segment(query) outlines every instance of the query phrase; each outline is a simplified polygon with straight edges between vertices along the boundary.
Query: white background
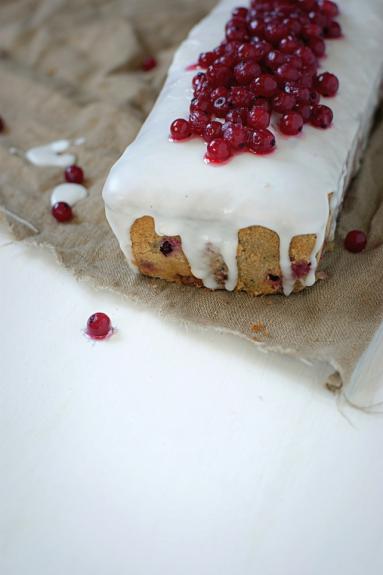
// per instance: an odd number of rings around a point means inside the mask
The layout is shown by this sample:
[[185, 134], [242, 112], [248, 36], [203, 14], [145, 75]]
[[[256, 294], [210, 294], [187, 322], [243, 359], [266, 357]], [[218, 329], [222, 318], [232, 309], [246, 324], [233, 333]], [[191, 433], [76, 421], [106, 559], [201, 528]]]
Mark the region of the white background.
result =
[[[383, 418], [341, 405], [321, 384], [330, 370], [324, 366], [309, 367], [291, 359], [259, 353], [251, 343], [231, 336], [175, 324], [112, 294], [97, 291], [77, 281], [56, 263], [51, 253], [11, 242], [3, 227], [0, 237], [0, 347], [1, 409], [0, 432], [0, 574], [11, 575], [380, 575], [383, 571]], [[90, 313], [102, 310], [110, 315], [119, 332], [108, 341], [92, 343], [81, 332]], [[382, 347], [377, 342], [374, 356], [365, 360], [358, 385], [370, 378], [379, 385]]]

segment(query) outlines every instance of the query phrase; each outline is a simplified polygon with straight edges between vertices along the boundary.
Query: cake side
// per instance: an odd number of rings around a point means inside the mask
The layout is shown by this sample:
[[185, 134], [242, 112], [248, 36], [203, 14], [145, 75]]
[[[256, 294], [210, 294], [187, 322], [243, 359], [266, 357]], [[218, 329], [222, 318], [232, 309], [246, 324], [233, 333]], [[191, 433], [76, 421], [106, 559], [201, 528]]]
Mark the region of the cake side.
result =
[[[182, 248], [182, 239], [178, 236], [161, 236], [156, 233], [154, 219], [150, 216], [144, 216], [135, 220], [131, 228], [132, 249], [135, 264], [141, 273], [150, 277], [156, 277], [169, 281], [202, 288], [202, 281], [193, 275], [190, 265]], [[253, 295], [282, 293], [282, 284], [279, 251], [279, 239], [277, 234], [271, 230], [258, 226], [251, 227], [239, 230], [238, 237], [237, 263], [238, 267], [238, 281], [235, 287], [236, 291], [245, 291]], [[290, 247], [290, 259], [295, 277], [294, 292], [300, 291], [305, 287], [304, 281], [310, 270], [312, 253], [316, 243], [316, 236], [313, 234], [304, 236], [293, 237]], [[218, 285], [223, 288], [227, 273], [227, 268], [220, 254], [215, 251], [211, 245], [206, 247], [206, 258]]]

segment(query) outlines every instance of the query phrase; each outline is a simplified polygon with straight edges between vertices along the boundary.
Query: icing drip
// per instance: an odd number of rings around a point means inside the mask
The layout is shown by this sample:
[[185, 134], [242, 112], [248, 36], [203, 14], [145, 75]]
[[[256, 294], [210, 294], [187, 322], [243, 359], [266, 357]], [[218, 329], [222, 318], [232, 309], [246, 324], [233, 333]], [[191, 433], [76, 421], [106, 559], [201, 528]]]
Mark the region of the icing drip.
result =
[[289, 252], [292, 238], [301, 235], [316, 234], [316, 243], [310, 258], [310, 272], [300, 280], [304, 285], [314, 285], [318, 256], [327, 237], [331, 237], [348, 182], [356, 167], [378, 99], [378, 87], [382, 78], [383, 55], [380, 47], [383, 30], [383, 4], [381, 0], [338, 0], [341, 15], [339, 19], [346, 36], [340, 42], [328, 42], [325, 66], [339, 77], [341, 88], [336, 98], [331, 100], [335, 120], [330, 130], [322, 131], [306, 125], [304, 134], [296, 139], [280, 138], [278, 147], [271, 157], [240, 155], [233, 161], [215, 170], [201, 162], [205, 144], [195, 138], [181, 145], [168, 142], [168, 129], [174, 118], [186, 116], [192, 95], [191, 80], [196, 71], [186, 69], [200, 54], [219, 45], [231, 10], [238, 5], [237, 0], [222, 0], [209, 16], [198, 25], [177, 52], [161, 95], [135, 141], [126, 151], [111, 171], [103, 192], [108, 220], [130, 265], [134, 268], [129, 230], [135, 220], [146, 215], [154, 217], [157, 234], [166, 236], [179, 235], [193, 274], [208, 287], [220, 287], [211, 270], [209, 252], [217, 251], [227, 266], [226, 290], [235, 289], [238, 274], [236, 258], [239, 229], [257, 225], [273, 230], [280, 238], [280, 260], [284, 294], [290, 294], [296, 280], [292, 273]]
[[[231, 291], [235, 289], [238, 277], [236, 258], [238, 235], [238, 229], [231, 229], [227, 226], [213, 222], [205, 222], [205, 223], [189, 221], [184, 221], [182, 225], [182, 247], [187, 256], [193, 275], [202, 280], [205, 286], [211, 289], [216, 289], [220, 287], [211, 265], [211, 257], [218, 253], [222, 258], [228, 269], [228, 277], [224, 281], [225, 289]], [[155, 218], [156, 232], [160, 235], [178, 235], [179, 224], [169, 221], [165, 221], [160, 217]]]
[[278, 234], [280, 239], [280, 267], [282, 272], [283, 290], [284, 294], [287, 296], [291, 294], [293, 290], [295, 282], [291, 268], [290, 256], [289, 255], [290, 243], [292, 238], [291, 234], [282, 233], [284, 234]]
[[327, 224], [324, 224], [322, 228], [319, 233], [317, 233], [316, 243], [311, 255], [310, 262], [310, 270], [308, 274], [305, 279], [304, 284], [305, 286], [309, 287], [315, 284], [316, 278], [316, 273], [318, 261], [319, 256], [324, 244]]
[[87, 190], [84, 186], [77, 184], [64, 183], [55, 187], [52, 192], [51, 199], [51, 204], [52, 206], [58, 202], [64, 202], [71, 206], [73, 206], [82, 199], [86, 198], [88, 194]]
[[85, 141], [82, 137], [73, 142], [63, 139], [44, 145], [31, 148], [25, 152], [25, 156], [28, 161], [37, 166], [56, 166], [64, 168], [70, 166], [76, 162], [76, 156], [73, 154], [63, 154], [71, 145], [80, 145]]
[[121, 229], [121, 216], [114, 210], [106, 206], [105, 208], [106, 216], [111, 227], [119, 242], [120, 247], [126, 258], [130, 268], [137, 273], [139, 271], [133, 258], [132, 245], [130, 235], [131, 228], [135, 220], [143, 215], [142, 213], [131, 212], [130, 214], [126, 214], [124, 218], [124, 227]]

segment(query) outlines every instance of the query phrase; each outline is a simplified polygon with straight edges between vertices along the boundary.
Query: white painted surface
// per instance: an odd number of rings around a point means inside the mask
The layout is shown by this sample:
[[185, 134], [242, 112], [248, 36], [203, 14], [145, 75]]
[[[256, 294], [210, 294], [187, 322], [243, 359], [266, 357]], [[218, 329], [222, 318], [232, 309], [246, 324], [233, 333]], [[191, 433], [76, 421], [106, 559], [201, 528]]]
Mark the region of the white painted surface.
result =
[[[327, 371], [324, 367], [311, 368], [286, 358], [258, 353], [251, 344], [234, 337], [179, 326], [111, 294], [96, 291], [78, 282], [46, 252], [18, 244], [3, 245], [10, 240], [5, 232], [0, 236], [1, 388], [0, 445], [0, 573], [4, 575], [380, 575], [383, 571], [383, 418], [344, 408], [349, 421], [340, 413], [333, 398], [319, 383]], [[108, 341], [92, 344], [81, 332], [89, 315], [97, 309], [109, 313], [119, 333]], [[378, 387], [382, 364], [378, 353], [363, 368], [361, 378], [374, 378]]]

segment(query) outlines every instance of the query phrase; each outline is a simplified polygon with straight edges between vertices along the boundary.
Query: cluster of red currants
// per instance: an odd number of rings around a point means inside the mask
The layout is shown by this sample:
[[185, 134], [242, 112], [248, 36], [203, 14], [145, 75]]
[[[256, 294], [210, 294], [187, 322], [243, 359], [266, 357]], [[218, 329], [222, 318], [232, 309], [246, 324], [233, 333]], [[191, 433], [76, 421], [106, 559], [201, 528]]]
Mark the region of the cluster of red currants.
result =
[[339, 13], [336, 3], [329, 0], [253, 0], [249, 8], [239, 7], [234, 9], [226, 26], [224, 41], [216, 49], [200, 54], [197, 67], [201, 69], [193, 78], [192, 83], [194, 92], [188, 119], [178, 118], [170, 126], [170, 137], [175, 141], [185, 140], [194, 135], [203, 138], [207, 144], [206, 158], [209, 162], [222, 163], [238, 152], [247, 151], [257, 154], [271, 153], [276, 145], [276, 138], [269, 128], [272, 114], [278, 115], [277, 125], [281, 133], [288, 136], [298, 135], [306, 122], [324, 130], [331, 125], [333, 118], [332, 109], [319, 103], [321, 96], [328, 98], [336, 95], [340, 84], [337, 77], [329, 72], [319, 73], [319, 62], [325, 53], [325, 41], [342, 36], [340, 25], [335, 20]]

